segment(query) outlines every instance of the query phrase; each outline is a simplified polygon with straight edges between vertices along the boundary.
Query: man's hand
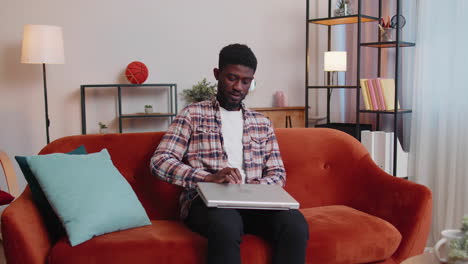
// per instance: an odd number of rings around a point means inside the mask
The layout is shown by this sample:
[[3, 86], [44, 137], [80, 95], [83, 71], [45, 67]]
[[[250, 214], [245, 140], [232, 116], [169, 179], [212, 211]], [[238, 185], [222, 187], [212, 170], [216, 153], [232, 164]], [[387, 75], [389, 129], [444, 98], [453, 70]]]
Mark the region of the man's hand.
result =
[[231, 183], [238, 184], [242, 183], [242, 177], [238, 169], [236, 168], [232, 168], [226, 167], [215, 174], [211, 174], [206, 177], [205, 180], [206, 182], [225, 183]]

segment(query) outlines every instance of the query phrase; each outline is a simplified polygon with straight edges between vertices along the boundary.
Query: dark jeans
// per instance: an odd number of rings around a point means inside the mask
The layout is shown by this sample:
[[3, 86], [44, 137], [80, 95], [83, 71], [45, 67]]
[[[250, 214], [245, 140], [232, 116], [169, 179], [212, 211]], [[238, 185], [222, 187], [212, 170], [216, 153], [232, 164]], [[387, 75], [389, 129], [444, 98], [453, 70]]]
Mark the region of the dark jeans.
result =
[[301, 264], [305, 263], [305, 253], [308, 236], [308, 225], [305, 220], [303, 215], [297, 210], [256, 210], [234, 209], [207, 208], [201, 199], [197, 198], [193, 202], [188, 216], [184, 223], [193, 231], [202, 235], [208, 239], [208, 250], [207, 259], [209, 264], [238, 264], [241, 262], [240, 253], [240, 248], [241, 238], [244, 233], [249, 233], [261, 236], [271, 243], [273, 247], [273, 264], [279, 264], [280, 263]]

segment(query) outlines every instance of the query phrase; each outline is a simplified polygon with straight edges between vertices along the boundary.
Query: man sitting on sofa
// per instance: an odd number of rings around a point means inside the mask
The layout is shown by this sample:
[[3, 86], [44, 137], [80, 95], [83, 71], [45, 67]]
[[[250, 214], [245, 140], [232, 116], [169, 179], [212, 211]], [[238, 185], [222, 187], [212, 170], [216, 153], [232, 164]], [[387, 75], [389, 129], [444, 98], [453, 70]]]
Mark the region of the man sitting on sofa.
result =
[[273, 263], [304, 263], [306, 246], [308, 238], [308, 226], [302, 214], [297, 210], [288, 210], [284, 211], [207, 208], [195, 190], [197, 182], [207, 182], [241, 184], [272, 184], [285, 185], [286, 175], [276, 138], [270, 121], [259, 113], [246, 109], [242, 102], [248, 93], [257, 65], [257, 59], [249, 47], [239, 44], [232, 44], [223, 48], [219, 54], [219, 65], [213, 71], [218, 84], [216, 97], [209, 100], [192, 104], [183, 109], [174, 120], [158, 146], [151, 160], [151, 170], [154, 175], [170, 183], [185, 187], [180, 197], [181, 207], [181, 217], [190, 229], [208, 238], [208, 263], [240, 263], [240, 246], [242, 233], [251, 233], [260, 235], [273, 245]]

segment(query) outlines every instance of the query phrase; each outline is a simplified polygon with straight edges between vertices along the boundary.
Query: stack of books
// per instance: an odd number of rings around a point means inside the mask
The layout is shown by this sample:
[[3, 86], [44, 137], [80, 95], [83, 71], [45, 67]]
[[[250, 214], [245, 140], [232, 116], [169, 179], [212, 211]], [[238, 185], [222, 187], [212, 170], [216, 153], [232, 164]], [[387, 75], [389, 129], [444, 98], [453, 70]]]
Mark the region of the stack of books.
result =
[[[389, 174], [393, 174], [394, 142], [394, 132], [374, 131], [365, 130], [361, 132], [361, 142], [366, 148], [368, 150], [371, 157], [378, 166]], [[408, 177], [408, 159], [409, 157], [408, 152], [404, 151], [398, 139], [397, 140], [397, 170], [396, 176], [399, 177], [404, 178]]]
[[[394, 79], [374, 78], [376, 79], [360, 79], [361, 92], [366, 110], [381, 111], [395, 111], [395, 83]], [[400, 109], [400, 106], [398, 102], [398, 109]]]

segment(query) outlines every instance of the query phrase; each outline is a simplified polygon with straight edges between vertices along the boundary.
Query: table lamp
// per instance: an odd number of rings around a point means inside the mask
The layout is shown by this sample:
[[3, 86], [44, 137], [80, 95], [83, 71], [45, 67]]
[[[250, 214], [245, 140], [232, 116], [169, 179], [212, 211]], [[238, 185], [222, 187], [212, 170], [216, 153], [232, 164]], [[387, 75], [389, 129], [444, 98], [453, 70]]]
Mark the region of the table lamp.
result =
[[48, 115], [47, 87], [46, 76], [46, 68], [45, 64], [64, 64], [64, 50], [62, 28], [57, 26], [45, 25], [24, 25], [22, 46], [21, 63], [34, 64], [42, 64], [43, 72], [44, 93], [45, 105], [45, 111], [46, 131], [47, 143], [50, 143], [49, 132], [50, 121]]
[[337, 85], [337, 72], [345, 72], [346, 70], [347, 59], [347, 55], [345, 51], [328, 51], [324, 53], [324, 71], [327, 72], [331, 72], [331, 82], [327, 84], [329, 85]]

